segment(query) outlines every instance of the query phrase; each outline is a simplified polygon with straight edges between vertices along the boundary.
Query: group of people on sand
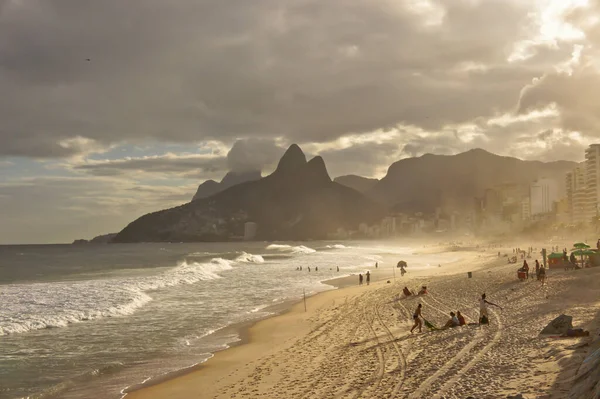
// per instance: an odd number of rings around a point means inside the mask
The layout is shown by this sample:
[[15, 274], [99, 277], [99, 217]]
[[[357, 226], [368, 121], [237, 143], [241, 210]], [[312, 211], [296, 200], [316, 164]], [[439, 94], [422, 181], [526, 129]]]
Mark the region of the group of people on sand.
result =
[[[535, 273], [537, 280], [541, 282], [542, 286], [545, 284], [546, 274], [546, 269], [543, 263], [541, 265], [537, 259], [535, 261]], [[526, 260], [525, 261], [524, 259], [522, 267], [517, 271], [525, 273], [525, 278], [529, 280], [529, 271], [530, 269], [528, 264]]]
[[[489, 324], [488, 305], [495, 306], [502, 310], [500, 306], [487, 300], [484, 292], [479, 300], [480, 313], [479, 311], [479, 322], [468, 324], [471, 325], [485, 325]], [[439, 330], [425, 319], [422, 314], [422, 304], [419, 303], [413, 315], [414, 324], [409, 332], [413, 333], [416, 328], [421, 334], [423, 323], [429, 328], [433, 330]], [[450, 318], [441, 329], [447, 329], [467, 325], [466, 320], [460, 311], [450, 311]]]
[[422, 286], [418, 292], [418, 293], [415, 294], [415, 292], [408, 289], [409, 288], [405, 286], [403, 289], [403, 293], [405, 297], [413, 296], [415, 295], [420, 296], [418, 295], [423, 295], [427, 294], [427, 288], [426, 286]]

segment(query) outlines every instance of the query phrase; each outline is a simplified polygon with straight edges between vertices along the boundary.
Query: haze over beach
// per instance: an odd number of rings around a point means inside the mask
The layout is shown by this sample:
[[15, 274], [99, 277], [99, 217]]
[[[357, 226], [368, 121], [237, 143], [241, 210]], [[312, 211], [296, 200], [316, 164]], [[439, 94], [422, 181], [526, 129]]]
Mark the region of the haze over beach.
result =
[[600, 398], [600, 146], [599, 93], [600, 0], [391, 0], [118, 1], [0, 0], [0, 399], [33, 398], [157, 399], [162, 398], [514, 398], [573, 399]]

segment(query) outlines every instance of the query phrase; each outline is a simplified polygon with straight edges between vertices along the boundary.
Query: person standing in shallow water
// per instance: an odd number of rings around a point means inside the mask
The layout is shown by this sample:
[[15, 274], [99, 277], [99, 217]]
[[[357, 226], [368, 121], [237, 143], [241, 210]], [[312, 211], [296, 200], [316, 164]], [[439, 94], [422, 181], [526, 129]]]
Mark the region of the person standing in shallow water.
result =
[[368, 270], [366, 274], [366, 280], [368, 286], [370, 283], [370, 273]]
[[362, 285], [363, 283], [363, 275], [361, 274], [359, 274], [359, 285]]

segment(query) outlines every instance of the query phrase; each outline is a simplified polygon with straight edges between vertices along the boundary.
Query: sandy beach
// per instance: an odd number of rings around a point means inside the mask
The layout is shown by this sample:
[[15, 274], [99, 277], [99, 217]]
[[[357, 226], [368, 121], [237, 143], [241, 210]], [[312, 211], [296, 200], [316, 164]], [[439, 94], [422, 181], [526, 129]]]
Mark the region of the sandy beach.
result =
[[[600, 298], [597, 281], [600, 277], [600, 268], [573, 271], [551, 270], [545, 287], [533, 280], [519, 282], [516, 277], [517, 265], [506, 263], [506, 258], [497, 258], [497, 252], [511, 250], [494, 248], [461, 253], [461, 261], [432, 270], [408, 274], [389, 283], [389, 270], [375, 275], [376, 280], [368, 286], [351, 286], [322, 293], [307, 299], [307, 312], [300, 302], [284, 314], [258, 322], [248, 330], [247, 343], [220, 352], [194, 372], [126, 394], [126, 399], [195, 398], [504, 398], [521, 393], [524, 398], [595, 398], [588, 388], [581, 389], [581, 378], [577, 374], [584, 359], [594, 347], [600, 324]], [[450, 311], [460, 310], [470, 323], [478, 320], [478, 297], [485, 292], [489, 300], [502, 306], [503, 310], [491, 307], [491, 324], [487, 326], [465, 326], [446, 330], [411, 334], [412, 314], [418, 303], [422, 303], [424, 318], [439, 327], [448, 320]], [[557, 339], [538, 336], [539, 332], [553, 319], [562, 313], [573, 316], [573, 325], [590, 331], [590, 338]], [[405, 286], [415, 290], [422, 285], [428, 285], [429, 295], [393, 301], [393, 297]], [[467, 278], [467, 271], [473, 271], [473, 278]]]

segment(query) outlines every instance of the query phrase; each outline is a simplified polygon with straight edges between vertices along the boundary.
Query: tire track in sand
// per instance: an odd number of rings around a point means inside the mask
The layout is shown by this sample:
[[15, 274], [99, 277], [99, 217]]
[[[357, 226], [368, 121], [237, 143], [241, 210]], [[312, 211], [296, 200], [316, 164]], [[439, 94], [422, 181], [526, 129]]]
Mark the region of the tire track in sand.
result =
[[431, 399], [437, 399], [442, 398], [444, 393], [453, 385], [479, 362], [482, 358], [501, 338], [503, 328], [501, 320], [494, 310], [490, 309], [490, 313], [492, 313], [497, 321], [497, 328], [492, 339], [482, 348], [477, 351], [477, 352], [467, 364], [460, 369], [438, 389]]
[[400, 381], [396, 383], [392, 391], [392, 397], [396, 396], [398, 392], [402, 387], [406, 378], [406, 374], [407, 364], [406, 356], [401, 348], [397, 343], [397, 339], [383, 320], [380, 313], [378, 308], [375, 306], [376, 315], [380, 324], [386, 331], [391, 343], [395, 350], [398, 356], [398, 367], [389, 373], [394, 373], [398, 368], [400, 373]]

